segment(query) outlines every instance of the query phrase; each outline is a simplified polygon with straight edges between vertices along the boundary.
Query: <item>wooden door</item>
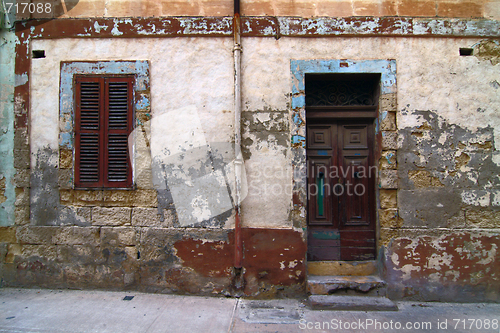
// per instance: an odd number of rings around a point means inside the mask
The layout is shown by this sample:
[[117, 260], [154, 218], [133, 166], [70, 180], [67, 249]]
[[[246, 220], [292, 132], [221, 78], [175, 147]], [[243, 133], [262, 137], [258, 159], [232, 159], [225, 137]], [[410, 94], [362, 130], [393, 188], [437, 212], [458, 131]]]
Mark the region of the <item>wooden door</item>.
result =
[[345, 121], [322, 119], [309, 119], [307, 127], [308, 203], [308, 260], [369, 260], [375, 258], [375, 185], [376, 169], [373, 164], [373, 149], [374, 137], [373, 120], [356, 120]]

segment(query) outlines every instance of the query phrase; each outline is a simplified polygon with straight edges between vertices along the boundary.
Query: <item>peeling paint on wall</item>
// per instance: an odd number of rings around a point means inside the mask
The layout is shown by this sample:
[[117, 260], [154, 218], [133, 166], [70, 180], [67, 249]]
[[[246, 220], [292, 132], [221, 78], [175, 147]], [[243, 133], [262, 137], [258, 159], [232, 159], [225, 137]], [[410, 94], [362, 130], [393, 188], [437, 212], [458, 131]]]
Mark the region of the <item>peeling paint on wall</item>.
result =
[[394, 239], [387, 249], [387, 257], [386, 261], [388, 272], [387, 276], [390, 281], [389, 296], [398, 298], [405, 297], [409, 299], [418, 300], [424, 299], [429, 300], [452, 301], [466, 297], [468, 302], [480, 300], [499, 301], [498, 289], [500, 282], [500, 273], [498, 265], [491, 265], [498, 260], [499, 234], [494, 232], [446, 232], [440, 235], [434, 232], [424, 236], [419, 235], [420, 231], [410, 231], [407, 235]]
[[2, 29], [1, 28], [0, 33], [1, 46], [0, 44], [0, 227], [13, 225], [15, 217], [15, 206], [16, 196], [14, 184], [15, 171], [14, 166], [14, 158], [13, 154], [15, 146], [14, 119], [14, 87], [17, 82], [17, 78], [14, 74], [15, 50], [15, 33]]

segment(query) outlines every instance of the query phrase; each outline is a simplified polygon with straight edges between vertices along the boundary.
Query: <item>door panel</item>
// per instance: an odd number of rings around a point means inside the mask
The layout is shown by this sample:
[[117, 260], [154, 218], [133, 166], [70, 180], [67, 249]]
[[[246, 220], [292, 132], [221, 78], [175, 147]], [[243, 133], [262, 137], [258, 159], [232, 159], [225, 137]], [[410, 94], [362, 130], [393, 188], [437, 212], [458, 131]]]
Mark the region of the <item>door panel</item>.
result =
[[336, 126], [334, 129], [332, 125], [312, 125], [308, 127], [308, 138], [307, 142], [308, 144], [308, 148], [315, 149], [332, 149], [333, 143], [332, 137], [336, 134]]
[[330, 192], [331, 185], [330, 172], [332, 164], [332, 156], [310, 156], [308, 163], [309, 169], [308, 186], [308, 192], [311, 196], [308, 207], [309, 217], [309, 225], [333, 225], [332, 212], [332, 205], [335, 204]]
[[342, 226], [354, 226], [369, 225], [369, 202], [367, 193], [369, 179], [365, 175], [365, 170], [368, 170], [368, 156], [360, 157], [343, 156], [343, 162], [342, 166], [346, 176], [344, 180], [344, 192], [341, 197], [344, 216]]
[[365, 120], [340, 121], [333, 119], [312, 119], [307, 127], [308, 201], [308, 260], [366, 260], [375, 258], [375, 233], [374, 180], [375, 174], [370, 174], [370, 167], [373, 163], [373, 120]]

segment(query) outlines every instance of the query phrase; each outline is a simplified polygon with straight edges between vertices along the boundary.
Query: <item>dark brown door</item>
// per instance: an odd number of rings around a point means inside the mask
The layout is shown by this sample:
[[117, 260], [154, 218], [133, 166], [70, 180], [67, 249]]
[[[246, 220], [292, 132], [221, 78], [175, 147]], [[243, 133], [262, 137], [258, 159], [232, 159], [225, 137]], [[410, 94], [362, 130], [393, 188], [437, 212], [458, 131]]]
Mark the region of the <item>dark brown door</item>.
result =
[[373, 120], [354, 119], [349, 121], [342, 121], [331, 119], [316, 119], [308, 119], [307, 134], [308, 194], [308, 260], [369, 260], [375, 258], [375, 225], [374, 188], [376, 172], [373, 162], [373, 147], [374, 137]]

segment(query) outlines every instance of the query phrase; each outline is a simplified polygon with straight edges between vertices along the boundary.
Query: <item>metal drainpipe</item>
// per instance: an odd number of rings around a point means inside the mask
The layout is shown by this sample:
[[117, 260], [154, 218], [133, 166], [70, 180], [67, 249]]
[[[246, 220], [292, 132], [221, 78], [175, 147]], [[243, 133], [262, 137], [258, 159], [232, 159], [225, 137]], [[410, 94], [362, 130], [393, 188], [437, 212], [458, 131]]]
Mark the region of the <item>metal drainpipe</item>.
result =
[[242, 49], [240, 44], [241, 40], [240, 30], [241, 26], [240, 15], [240, 0], [234, 0], [233, 33], [234, 31], [234, 48], [233, 52], [234, 58], [234, 96], [235, 118], [234, 130], [235, 142], [235, 227], [235, 249], [234, 266], [237, 270], [242, 268], [242, 258], [243, 254], [241, 234], [240, 204], [241, 180], [241, 173], [243, 161], [241, 151], [241, 55]]

